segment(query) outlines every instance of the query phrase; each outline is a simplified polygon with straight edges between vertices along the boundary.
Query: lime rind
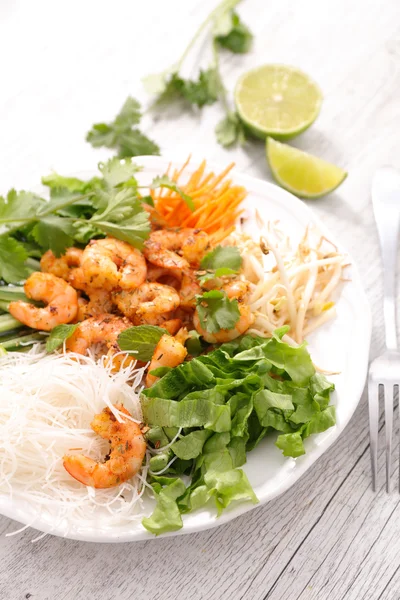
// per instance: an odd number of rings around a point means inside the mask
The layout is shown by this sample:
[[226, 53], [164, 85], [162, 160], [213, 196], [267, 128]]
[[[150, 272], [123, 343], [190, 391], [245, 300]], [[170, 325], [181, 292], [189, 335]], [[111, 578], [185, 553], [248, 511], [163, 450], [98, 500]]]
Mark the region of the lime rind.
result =
[[267, 138], [266, 145], [266, 149], [267, 159], [273, 176], [275, 180], [281, 187], [294, 194], [302, 198], [309, 199], [316, 199], [332, 192], [339, 187], [347, 177], [347, 172], [333, 164], [298, 149], [279, 142], [271, 138]]
[[264, 139], [269, 136], [282, 141], [291, 139], [306, 130], [315, 120], [319, 114], [322, 102], [322, 93], [318, 85], [306, 74], [302, 71], [290, 66], [278, 64], [273, 64], [262, 66], [247, 72], [239, 78], [235, 90], [235, 101], [238, 114], [249, 130], [258, 137]]

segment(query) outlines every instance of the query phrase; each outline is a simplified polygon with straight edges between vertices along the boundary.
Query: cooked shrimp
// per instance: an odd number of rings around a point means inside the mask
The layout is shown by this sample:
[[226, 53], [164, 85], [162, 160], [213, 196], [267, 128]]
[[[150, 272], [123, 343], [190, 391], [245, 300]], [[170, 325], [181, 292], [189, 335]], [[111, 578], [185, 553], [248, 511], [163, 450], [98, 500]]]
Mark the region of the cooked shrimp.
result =
[[182, 363], [187, 355], [187, 351], [183, 344], [175, 338], [169, 335], [163, 335], [160, 339], [155, 349], [149, 368], [149, 372], [147, 373], [145, 382], [147, 387], [149, 387], [155, 383], [159, 378], [151, 374], [151, 371], [160, 367], [175, 367]]
[[182, 271], [178, 269], [167, 269], [162, 267], [158, 267], [150, 263], [147, 268], [147, 281], [152, 282], [156, 282], [164, 284], [179, 289], [182, 279]]
[[160, 325], [171, 318], [171, 314], [179, 305], [180, 301], [179, 296], [176, 290], [169, 286], [157, 283], [144, 283], [139, 287], [132, 291], [124, 291], [114, 294], [114, 301], [120, 311], [127, 317], [132, 320], [135, 325], [146, 324]]
[[9, 306], [9, 311], [13, 317], [29, 327], [46, 331], [50, 331], [59, 324], [70, 323], [76, 317], [78, 310], [78, 296], [76, 290], [62, 279], [49, 273], [35, 272], [25, 281], [24, 289], [26, 296], [31, 299], [44, 302], [48, 305], [42, 309], [26, 302], [21, 301], [11, 302]]
[[[143, 253], [147, 260], [154, 265], [168, 269], [181, 269], [181, 270], [189, 268], [189, 264], [187, 260], [176, 253], [164, 247], [158, 242], [151, 239], [152, 233], [149, 239], [144, 243]], [[157, 233], [159, 232], [152, 232]]]
[[248, 281], [237, 280], [233, 280], [225, 284], [222, 288], [230, 299], [237, 299], [241, 302], [245, 298], [249, 291], [250, 287]]
[[87, 284], [90, 288], [99, 288], [107, 290], [115, 289], [118, 286], [125, 290], [135, 289], [145, 281], [147, 271], [146, 262], [141, 252], [136, 249], [127, 243], [113, 238], [108, 238], [97, 240], [91, 240], [84, 250], [82, 255], [81, 264]]
[[50, 273], [67, 281], [69, 280], [69, 276], [72, 268], [80, 266], [80, 262], [83, 252], [80, 248], [71, 247], [66, 249], [65, 254], [57, 258], [50, 249], [43, 254], [40, 261], [41, 271], [43, 272]]
[[254, 322], [254, 317], [249, 306], [242, 303], [239, 303], [240, 318], [233, 329], [222, 329], [215, 333], [210, 333], [201, 326], [200, 320], [197, 309], [194, 314], [193, 321], [196, 330], [204, 339], [206, 341], [214, 344], [228, 342], [238, 337], [246, 332]]
[[[139, 424], [130, 420], [118, 421], [111, 410], [107, 406], [101, 413], [95, 416], [91, 424], [93, 431], [110, 442], [110, 451], [106, 458], [105, 462], [98, 462], [93, 459], [81, 454], [73, 455], [64, 455], [63, 460], [63, 465], [70, 475], [81, 483], [85, 485], [100, 489], [113, 487], [127, 481], [140, 471], [146, 451], [146, 443], [142, 434]], [[116, 410], [130, 417], [130, 413], [121, 405], [115, 405]]]
[[198, 265], [203, 257], [205, 252], [210, 246], [209, 236], [206, 232], [199, 229], [187, 228], [177, 228], [175, 229], [164, 229], [150, 233], [150, 239], [154, 242], [160, 243], [162, 247], [168, 250], [177, 252], [180, 251], [188, 263]]
[[[86, 319], [93, 316], [97, 316], [101, 315], [105, 313], [109, 313], [113, 310], [113, 305], [110, 293], [105, 290], [94, 289], [88, 292], [87, 293], [89, 297], [89, 301], [86, 302], [84, 306], [80, 306], [80, 315], [84, 317], [79, 320]], [[80, 305], [82, 302], [83, 299], [80, 299]]]
[[132, 325], [128, 319], [105, 313], [97, 317], [92, 317], [85, 320], [80, 323], [72, 335], [67, 339], [66, 346], [67, 350], [85, 355], [87, 351], [93, 344], [101, 343], [105, 344], [107, 348], [119, 351], [117, 340], [119, 334], [124, 330], [128, 328]]
[[196, 300], [196, 295], [201, 294], [202, 292], [201, 288], [196, 278], [196, 273], [191, 270], [186, 270], [182, 278], [182, 283], [181, 287], [179, 291], [180, 301], [180, 306], [184, 309], [190, 310], [195, 308]]

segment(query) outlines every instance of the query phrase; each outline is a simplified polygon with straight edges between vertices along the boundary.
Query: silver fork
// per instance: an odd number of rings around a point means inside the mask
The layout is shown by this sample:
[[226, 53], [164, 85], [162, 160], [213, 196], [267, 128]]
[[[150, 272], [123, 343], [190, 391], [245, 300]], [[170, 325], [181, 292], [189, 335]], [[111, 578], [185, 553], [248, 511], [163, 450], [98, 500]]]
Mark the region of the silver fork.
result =
[[379, 416], [379, 392], [382, 391], [384, 396], [385, 419], [386, 457], [386, 491], [390, 493], [390, 483], [394, 398], [394, 393], [400, 382], [400, 353], [398, 349], [396, 323], [396, 273], [398, 238], [400, 218], [400, 174], [394, 169], [390, 167], [383, 167], [375, 174], [372, 185], [372, 204], [380, 242], [383, 265], [383, 303], [386, 351], [372, 362], [369, 369], [368, 386], [372, 480], [372, 487], [376, 492], [377, 478], [378, 432]]

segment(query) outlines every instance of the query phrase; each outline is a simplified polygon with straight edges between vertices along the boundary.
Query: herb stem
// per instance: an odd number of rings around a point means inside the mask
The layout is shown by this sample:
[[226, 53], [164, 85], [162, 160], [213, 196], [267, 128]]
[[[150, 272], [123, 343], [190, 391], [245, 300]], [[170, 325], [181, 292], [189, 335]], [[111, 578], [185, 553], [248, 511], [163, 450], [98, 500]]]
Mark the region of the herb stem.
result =
[[6, 341], [0, 343], [1, 347], [7, 350], [14, 349], [18, 348], [20, 346], [24, 346], [29, 343], [33, 344], [36, 342], [43, 341], [43, 335], [38, 332], [10, 339]]

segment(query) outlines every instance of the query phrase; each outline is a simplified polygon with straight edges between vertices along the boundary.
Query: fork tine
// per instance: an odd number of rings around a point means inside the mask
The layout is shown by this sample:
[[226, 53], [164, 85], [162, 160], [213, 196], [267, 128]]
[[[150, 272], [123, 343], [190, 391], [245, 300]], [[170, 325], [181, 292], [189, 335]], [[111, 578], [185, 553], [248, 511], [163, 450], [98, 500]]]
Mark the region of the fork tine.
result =
[[393, 416], [394, 394], [394, 390], [393, 386], [385, 386], [384, 389], [385, 420], [386, 451], [386, 489], [387, 493], [390, 493], [390, 475], [391, 471], [392, 449]]
[[377, 480], [377, 472], [378, 440], [379, 414], [379, 386], [370, 378], [368, 382], [368, 391], [369, 413], [370, 435], [371, 468], [372, 472], [372, 488], [374, 492], [376, 492]]

